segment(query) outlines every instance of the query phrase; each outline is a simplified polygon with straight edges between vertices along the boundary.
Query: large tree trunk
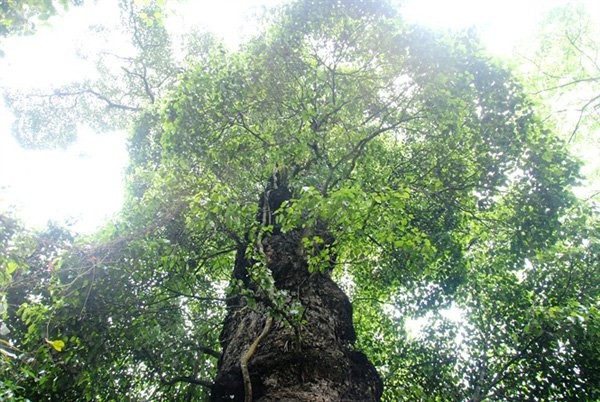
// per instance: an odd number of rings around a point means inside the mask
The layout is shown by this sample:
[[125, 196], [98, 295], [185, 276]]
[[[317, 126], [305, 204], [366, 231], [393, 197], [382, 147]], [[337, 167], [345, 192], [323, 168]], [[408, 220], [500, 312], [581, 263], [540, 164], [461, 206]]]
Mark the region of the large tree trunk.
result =
[[[259, 302], [256, 308], [250, 308], [242, 296], [230, 304], [220, 338], [223, 350], [211, 398], [214, 401], [241, 401], [248, 397], [245, 393], [244, 380], [240, 364], [243, 356], [249, 357], [247, 366], [252, 389], [251, 401], [379, 401], [384, 386], [376, 370], [363, 353], [352, 349], [356, 337], [352, 320], [352, 306], [344, 292], [334, 283], [327, 273], [309, 273], [306, 254], [302, 246], [303, 231], [295, 230], [287, 233], [277, 233], [263, 240], [263, 249], [277, 288], [288, 292], [289, 300], [299, 301], [304, 307], [303, 323], [295, 327], [281, 320], [268, 318], [266, 302]], [[250, 289], [256, 289], [245, 274], [249, 263], [244, 256], [245, 246], [238, 251], [234, 276], [243, 279]], [[257, 346], [253, 353], [248, 351], [253, 343]]]

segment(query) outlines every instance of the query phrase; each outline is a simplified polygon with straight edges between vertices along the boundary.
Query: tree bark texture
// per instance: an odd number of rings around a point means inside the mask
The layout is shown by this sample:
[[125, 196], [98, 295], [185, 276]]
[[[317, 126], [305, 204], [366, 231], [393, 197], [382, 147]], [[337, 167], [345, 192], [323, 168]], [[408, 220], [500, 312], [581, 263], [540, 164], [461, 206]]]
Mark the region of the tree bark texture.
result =
[[[277, 288], [288, 292], [289, 301], [298, 300], [305, 309], [301, 325], [293, 326], [280, 319], [268, 320], [268, 301], [258, 303], [257, 307], [251, 308], [241, 296], [230, 303], [220, 338], [223, 350], [211, 396], [211, 401], [244, 401], [246, 397], [240, 361], [258, 337], [260, 341], [248, 361], [247, 367], [252, 387], [251, 400], [263, 402], [272, 401], [379, 401], [384, 387], [375, 368], [362, 352], [352, 349], [356, 336], [352, 320], [352, 306], [348, 298], [327, 273], [309, 273], [306, 253], [302, 246], [303, 230], [294, 230], [286, 233], [276, 233], [262, 241], [268, 267], [271, 271]], [[253, 290], [253, 285], [246, 275], [249, 264], [244, 255], [245, 247], [240, 246], [233, 274]]]

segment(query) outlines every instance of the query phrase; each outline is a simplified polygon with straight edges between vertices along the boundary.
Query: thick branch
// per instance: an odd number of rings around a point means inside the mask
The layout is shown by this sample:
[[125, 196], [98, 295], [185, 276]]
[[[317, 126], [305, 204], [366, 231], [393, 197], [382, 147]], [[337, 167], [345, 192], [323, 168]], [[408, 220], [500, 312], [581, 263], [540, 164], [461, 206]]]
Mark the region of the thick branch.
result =
[[91, 89], [87, 89], [85, 92], [90, 94], [93, 95], [100, 100], [101, 100], [107, 104], [107, 107], [117, 109], [127, 110], [129, 111], [138, 112], [142, 110], [142, 109], [138, 107], [134, 107], [117, 103], [114, 102], [104, 95]]
[[198, 385], [202, 386], [208, 389], [212, 389], [213, 383], [209, 381], [201, 379], [196, 378], [191, 376], [179, 376], [171, 379], [172, 380], [164, 381], [165, 385], [173, 385], [179, 382], [183, 382], [191, 384]]
[[143, 74], [131, 71], [126, 68], [122, 66], [121, 69], [126, 73], [133, 76], [137, 77], [141, 80], [144, 87], [144, 91], [152, 103], [156, 102], [155, 101], [155, 98], [147, 79], [147, 72], [146, 67], [143, 63], [142, 65], [143, 69]]
[[117, 109], [126, 110], [134, 112], [138, 112], [142, 110], [142, 109], [138, 107], [125, 105], [115, 102], [104, 95], [90, 88], [87, 88], [75, 91], [63, 90], [56, 90], [50, 94], [29, 94], [25, 96], [32, 97], [47, 98], [51, 101], [53, 97], [77, 97], [85, 95], [91, 95], [102, 101], [106, 103], [107, 107]]
[[221, 353], [205, 346], [199, 345], [194, 347], [196, 348], [195, 349], [207, 355], [217, 358], [217, 359], [220, 358]]

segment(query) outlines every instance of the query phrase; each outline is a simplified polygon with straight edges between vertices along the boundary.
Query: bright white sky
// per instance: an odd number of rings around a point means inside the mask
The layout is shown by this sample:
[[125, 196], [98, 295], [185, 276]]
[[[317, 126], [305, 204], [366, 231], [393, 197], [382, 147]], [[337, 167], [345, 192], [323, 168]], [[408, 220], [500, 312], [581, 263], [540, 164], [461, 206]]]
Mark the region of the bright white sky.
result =
[[[79, 140], [65, 151], [30, 151], [21, 149], [9, 133], [13, 118], [0, 103], [0, 212], [12, 209], [28, 225], [39, 228], [49, 220], [60, 222], [74, 222], [74, 230], [83, 233], [91, 233], [119, 210], [123, 196], [123, 172], [127, 162], [125, 133], [96, 134], [82, 126]], [[89, 49], [97, 45], [93, 36], [88, 33], [88, 26], [118, 20], [117, 0], [99, 0], [97, 4], [72, 9], [67, 15], [50, 19], [51, 26], [42, 28], [35, 36], [7, 39], [0, 42], [5, 57], [0, 59], [0, 87], [19, 88], [32, 88], [65, 83], [76, 77], [85, 77], [93, 74], [93, 67], [74, 57], [74, 49], [83, 44]], [[534, 31], [544, 12], [557, 5], [564, 4], [567, 0], [407, 0], [404, 15], [409, 20], [436, 28], [462, 29], [475, 26], [485, 45], [495, 54], [508, 56], [518, 42], [524, 41]], [[172, 27], [182, 31], [197, 26], [216, 33], [233, 46], [255, 27], [252, 16], [263, 7], [268, 7], [282, 2], [282, 0], [236, 0], [206, 1], [190, 0], [180, 3], [180, 17], [172, 18]], [[117, 35], [111, 42], [116, 46], [119, 40]], [[596, 5], [597, 12], [600, 1], [588, 0]]]

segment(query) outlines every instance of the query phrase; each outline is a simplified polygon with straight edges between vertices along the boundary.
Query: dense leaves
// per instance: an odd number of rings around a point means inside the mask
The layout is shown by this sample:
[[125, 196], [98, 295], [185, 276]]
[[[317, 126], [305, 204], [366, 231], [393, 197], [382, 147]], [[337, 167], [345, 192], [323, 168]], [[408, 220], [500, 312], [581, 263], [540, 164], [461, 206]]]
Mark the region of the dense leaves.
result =
[[[218, 354], [217, 337], [227, 299], [240, 291], [236, 281], [230, 281], [236, 251], [257, 225], [258, 198], [270, 179], [286, 180], [294, 198], [274, 214], [283, 231], [303, 227], [310, 269], [316, 272], [334, 261], [334, 276], [353, 300], [358, 345], [378, 368], [385, 382], [384, 400], [593, 400], [598, 398], [598, 224], [596, 212], [571, 196], [570, 187], [576, 183], [578, 168], [561, 143], [535, 115], [533, 107], [511, 74], [485, 57], [475, 38], [437, 34], [405, 24], [386, 4], [374, 1], [296, 1], [274, 13], [270, 26], [234, 53], [207, 36], [196, 42], [195, 54], [169, 91], [153, 94], [140, 115], [130, 138], [129, 197], [121, 219], [89, 239], [73, 240], [57, 229], [46, 234], [27, 234], [8, 218], [2, 218], [2, 314], [10, 333], [2, 333], [2, 369], [7, 379], [1, 391], [37, 400], [100, 399], [202, 400], [209, 388]], [[254, 275], [278, 309], [292, 308], [269, 287], [268, 272]], [[323, 239], [322, 227], [326, 227], [332, 239]]]

